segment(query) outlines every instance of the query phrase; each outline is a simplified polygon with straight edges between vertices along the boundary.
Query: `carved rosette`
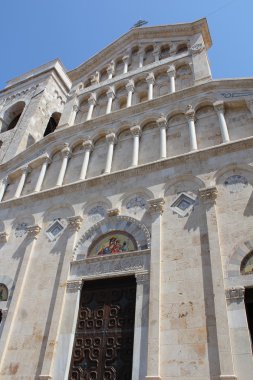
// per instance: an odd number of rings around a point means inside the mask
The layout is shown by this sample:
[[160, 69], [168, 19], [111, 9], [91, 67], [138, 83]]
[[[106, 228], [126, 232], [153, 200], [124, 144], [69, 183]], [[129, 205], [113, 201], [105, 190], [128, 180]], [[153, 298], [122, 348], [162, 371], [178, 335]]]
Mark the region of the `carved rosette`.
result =
[[3, 243], [7, 242], [8, 236], [9, 235], [5, 232], [0, 232], [0, 243]]
[[34, 226], [29, 226], [26, 228], [27, 234], [28, 237], [32, 239], [37, 239], [37, 237], [41, 230], [41, 227], [38, 225], [32, 225]]
[[81, 226], [83, 219], [81, 216], [73, 216], [75, 217], [71, 217], [67, 218], [68, 224], [68, 228], [74, 231], [78, 231], [81, 227]]
[[201, 199], [204, 203], [211, 202], [215, 202], [216, 198], [217, 198], [218, 192], [217, 188], [215, 186], [207, 188], [199, 189], [199, 194]]
[[149, 273], [147, 272], [140, 272], [138, 273], [139, 272], [135, 273], [135, 276], [137, 285], [140, 284], [141, 284], [145, 283], [149, 281]]
[[73, 293], [81, 290], [82, 286], [82, 280], [74, 280], [72, 281], [68, 281], [67, 284], [67, 291], [71, 293]]
[[110, 217], [118, 216], [119, 214], [119, 210], [118, 208], [115, 208], [107, 210], [107, 216]]
[[164, 198], [156, 198], [158, 199], [153, 199], [148, 201], [148, 210], [150, 213], [151, 214], [158, 214], [162, 215], [162, 214], [164, 210], [164, 205], [165, 203]]
[[228, 289], [227, 288], [225, 292], [226, 294], [226, 299], [230, 302], [240, 302], [244, 300], [245, 288], [242, 286], [238, 286], [240, 287], [233, 287]]

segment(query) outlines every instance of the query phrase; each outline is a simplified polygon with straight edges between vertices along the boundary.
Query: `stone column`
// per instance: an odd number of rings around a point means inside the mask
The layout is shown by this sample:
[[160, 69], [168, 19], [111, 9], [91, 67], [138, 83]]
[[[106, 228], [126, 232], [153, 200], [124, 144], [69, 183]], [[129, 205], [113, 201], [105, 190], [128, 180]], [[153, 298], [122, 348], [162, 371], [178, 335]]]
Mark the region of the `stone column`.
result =
[[176, 71], [174, 65], [173, 65], [169, 66], [169, 67], [167, 71], [169, 78], [170, 91], [168, 92], [173, 93], [175, 92], [175, 79]]
[[107, 92], [108, 104], [107, 102], [106, 114], [112, 113], [111, 112], [113, 99], [115, 98], [115, 94], [113, 88], [110, 88]]
[[[43, 363], [39, 379], [48, 379], [53, 378], [53, 368], [55, 356], [56, 356], [57, 344], [52, 344], [52, 342], [58, 342], [61, 325], [63, 317], [64, 303], [64, 299], [66, 295], [66, 283], [68, 276], [69, 268], [68, 264], [71, 260], [73, 254], [73, 250], [76, 242], [77, 234], [81, 226], [83, 219], [81, 216], [75, 216], [67, 218], [68, 226], [66, 232], [65, 231], [66, 236], [65, 240], [66, 248], [64, 253], [63, 262], [59, 276], [59, 284], [57, 288], [57, 293], [55, 298], [55, 302], [53, 306], [51, 321], [49, 332], [47, 339], [45, 353], [43, 360]], [[78, 287], [80, 290], [80, 281], [78, 281]]]
[[127, 100], [127, 108], [131, 106], [132, 104], [132, 98], [134, 91], [134, 82], [133, 80], [129, 80], [129, 82], [125, 85], [127, 86], [125, 86], [128, 93]]
[[27, 233], [26, 237], [23, 241], [23, 250], [22, 259], [20, 265], [19, 273], [12, 296], [12, 301], [9, 306], [8, 312], [8, 316], [3, 327], [0, 343], [0, 373], [3, 369], [4, 365], [6, 365], [6, 352], [8, 351], [9, 345], [11, 342], [11, 338], [14, 337], [15, 342], [16, 340], [17, 333], [15, 329], [16, 322], [20, 315], [22, 307], [22, 303], [23, 293], [27, 278], [28, 273], [30, 269], [30, 265], [38, 234], [39, 234], [42, 228], [38, 225], [35, 225], [27, 227]]
[[194, 151], [198, 149], [197, 145], [197, 141], [195, 127], [195, 112], [190, 104], [187, 108], [186, 112], [185, 114], [188, 122], [190, 139], [190, 147], [191, 151]]
[[139, 52], [139, 68], [142, 68], [143, 66], [145, 53], [144, 48], [141, 48]]
[[208, 239], [210, 260], [213, 291], [216, 325], [219, 361], [220, 365], [220, 379], [233, 380], [237, 380], [234, 371], [232, 354], [230, 336], [228, 321], [227, 308], [224, 287], [224, 279], [221, 254], [220, 248], [219, 233], [215, 203], [218, 192], [216, 187], [210, 187], [208, 188], [200, 189], [199, 194], [206, 214], [206, 218]]
[[132, 166], [136, 166], [138, 165], [139, 151], [139, 141], [141, 134], [141, 130], [140, 126], [136, 125], [132, 127], [131, 126], [130, 130], [133, 137], [133, 147], [132, 162]]
[[89, 121], [92, 117], [93, 111], [96, 104], [96, 96], [95, 94], [91, 94], [88, 100], [89, 107], [87, 116], [86, 121]]
[[146, 81], [148, 84], [148, 100], [152, 100], [153, 98], [153, 88], [155, 81], [154, 75], [153, 73], [149, 73], [147, 77], [146, 76]]
[[166, 117], [163, 114], [161, 117], [156, 120], [156, 122], [157, 124], [160, 129], [160, 158], [166, 158], [167, 156], [167, 143], [166, 139], [167, 137], [166, 135], [167, 121]]
[[216, 112], [218, 116], [219, 121], [219, 125], [222, 137], [222, 142], [225, 143], [229, 142], [230, 140], [229, 136], [226, 122], [224, 114], [224, 102], [222, 101], [216, 101], [213, 105]]
[[22, 173], [19, 181], [18, 186], [15, 193], [14, 198], [19, 198], [21, 195], [22, 191], [24, 187], [27, 176], [30, 171], [30, 168], [28, 166], [21, 168]]
[[62, 154], [63, 159], [62, 163], [58, 177], [56, 184], [56, 186], [62, 186], [65, 174], [67, 167], [68, 161], [71, 155], [71, 151], [68, 144], [66, 144], [68, 143], [64, 144], [64, 147], [61, 152]]
[[160, 48], [159, 46], [155, 46], [153, 53], [155, 60], [155, 62], [158, 62], [160, 59]]
[[80, 175], [79, 180], [84, 180], [86, 177], [88, 166], [89, 162], [90, 154], [92, 151], [94, 147], [92, 142], [91, 140], [87, 140], [83, 142], [84, 152], [85, 150], [84, 158], [82, 166]]
[[9, 181], [8, 176], [6, 177], [1, 180], [0, 195], [0, 202], [2, 201], [7, 187], [9, 183]]
[[72, 108], [72, 110], [69, 121], [69, 126], [75, 125], [74, 124], [75, 120], [78, 110], [79, 112], [79, 108], [78, 104], [74, 104]]
[[149, 207], [149, 211], [152, 217], [152, 227], [151, 234], [152, 238], [151, 245], [150, 268], [150, 284], [149, 307], [148, 345], [147, 372], [146, 380], [161, 380], [160, 373], [160, 362], [161, 358], [160, 347], [160, 338], [161, 330], [160, 332], [161, 314], [161, 255], [162, 233], [162, 216], [164, 204], [165, 203], [163, 198], [148, 200]]
[[133, 356], [132, 376], [132, 380], [138, 380], [143, 377], [141, 375], [141, 367], [145, 369], [146, 359], [145, 354], [147, 342], [147, 332], [148, 310], [146, 306], [148, 302], [149, 273], [145, 272], [141, 273], [135, 273], [137, 287], [136, 288], [136, 295], [135, 314], [134, 333]]
[[49, 156], [44, 156], [43, 159], [41, 168], [39, 176], [37, 180], [37, 182], [35, 186], [34, 192], [39, 192], [41, 189], [45, 176], [48, 165], [51, 163]]
[[106, 139], [108, 143], [108, 149], [106, 163], [105, 169], [104, 173], [107, 174], [111, 172], [112, 160], [113, 158], [114, 144], [116, 144], [117, 140], [115, 133], [111, 133], [107, 135], [106, 134]]
[[128, 55], [124, 55], [126, 56], [123, 56], [122, 60], [124, 64], [124, 68], [123, 72], [124, 74], [128, 72], [128, 67], [130, 59], [130, 56]]

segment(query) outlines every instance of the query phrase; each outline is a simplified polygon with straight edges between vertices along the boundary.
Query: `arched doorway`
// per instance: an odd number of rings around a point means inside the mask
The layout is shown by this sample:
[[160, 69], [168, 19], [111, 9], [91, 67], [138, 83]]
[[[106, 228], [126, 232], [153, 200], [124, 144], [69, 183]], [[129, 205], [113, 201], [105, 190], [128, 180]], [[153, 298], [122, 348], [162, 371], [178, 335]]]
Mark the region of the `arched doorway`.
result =
[[78, 317], [76, 328], [75, 337], [69, 376], [69, 380], [80, 380], [84, 379], [105, 380], [131, 380], [132, 374], [133, 347], [134, 333], [136, 290], [136, 281], [134, 276], [92, 281], [87, 282], [83, 287], [81, 294]]

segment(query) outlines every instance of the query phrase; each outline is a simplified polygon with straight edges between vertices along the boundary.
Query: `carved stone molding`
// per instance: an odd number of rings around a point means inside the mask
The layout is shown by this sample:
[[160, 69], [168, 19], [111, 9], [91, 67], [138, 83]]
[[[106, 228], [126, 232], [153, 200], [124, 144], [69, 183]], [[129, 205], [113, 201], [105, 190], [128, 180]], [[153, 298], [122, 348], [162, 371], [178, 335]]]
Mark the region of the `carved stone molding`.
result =
[[245, 288], [242, 286], [238, 286], [240, 287], [234, 287], [226, 289], [225, 294], [226, 292], [226, 299], [231, 302], [235, 301], [236, 302], [244, 300]]
[[162, 115], [156, 120], [156, 124], [157, 124], [159, 128], [166, 127], [167, 125], [167, 120], [165, 116], [163, 115]]
[[145, 283], [149, 281], [149, 273], [147, 272], [136, 272], [135, 275], [137, 285], [140, 284]]
[[0, 243], [3, 243], [7, 242], [8, 236], [9, 235], [5, 232], [0, 232]]
[[215, 186], [207, 188], [199, 189], [199, 193], [200, 197], [201, 198], [203, 202], [210, 202], [210, 201], [214, 202], [216, 200], [218, 193], [218, 191], [216, 187]]
[[107, 216], [109, 217], [118, 216], [119, 214], [119, 210], [118, 208], [115, 208], [107, 210]]
[[188, 105], [186, 109], [185, 115], [188, 120], [194, 120], [195, 118], [195, 112], [192, 106], [193, 105]]
[[130, 130], [132, 135], [135, 136], [141, 136], [141, 129], [139, 125], [136, 125], [130, 128]]
[[72, 293], [76, 292], [80, 290], [81, 290], [82, 286], [82, 280], [71, 280], [73, 281], [68, 281], [67, 284], [67, 292]]
[[34, 226], [29, 226], [26, 228], [27, 234], [28, 237], [33, 239], [37, 239], [37, 237], [41, 230], [41, 227], [38, 225], [32, 225]]
[[76, 231], [78, 231], [81, 227], [81, 226], [83, 219], [81, 216], [75, 216], [67, 218], [68, 224], [69, 229]]
[[156, 198], [158, 199], [154, 199], [148, 200], [148, 207], [149, 205], [148, 211], [152, 214], [162, 214], [164, 210], [164, 205], [165, 203], [164, 198]]
[[193, 55], [201, 53], [204, 49], [204, 45], [201, 43], [197, 43], [193, 45], [190, 49], [190, 50]]

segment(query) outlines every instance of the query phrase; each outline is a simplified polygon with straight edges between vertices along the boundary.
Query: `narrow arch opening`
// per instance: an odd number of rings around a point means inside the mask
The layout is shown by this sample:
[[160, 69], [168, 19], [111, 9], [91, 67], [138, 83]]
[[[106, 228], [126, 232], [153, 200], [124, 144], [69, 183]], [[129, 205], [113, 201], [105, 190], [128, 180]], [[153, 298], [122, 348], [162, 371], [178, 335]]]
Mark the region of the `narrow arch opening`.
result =
[[22, 114], [25, 107], [25, 102], [21, 101], [20, 101], [9, 108], [5, 113], [3, 119], [3, 126], [1, 132], [12, 130], [14, 128], [15, 128]]
[[55, 131], [56, 127], [58, 126], [61, 115], [60, 113], [56, 112], [52, 114], [49, 120], [46, 128], [44, 133], [44, 137], [51, 133]]
[[7, 301], [8, 297], [8, 290], [6, 286], [7, 285], [1, 284], [0, 285], [0, 301]]

